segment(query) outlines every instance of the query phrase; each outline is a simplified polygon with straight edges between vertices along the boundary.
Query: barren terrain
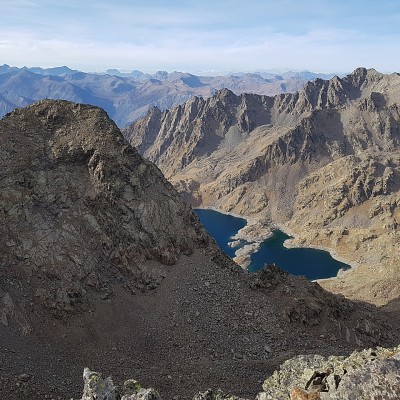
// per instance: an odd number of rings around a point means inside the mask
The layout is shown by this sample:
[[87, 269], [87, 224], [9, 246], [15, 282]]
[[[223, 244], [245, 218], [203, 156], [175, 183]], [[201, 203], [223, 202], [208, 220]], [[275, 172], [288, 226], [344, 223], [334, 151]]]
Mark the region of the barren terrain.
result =
[[183, 106], [162, 112], [155, 110], [123, 131], [125, 135], [143, 156], [156, 163], [185, 199], [194, 206], [210, 207], [254, 219], [270, 228], [277, 226], [295, 236], [290, 245], [311, 246], [325, 249], [355, 267], [339, 277], [320, 282], [324, 287], [352, 298], [382, 305], [399, 297], [400, 189], [400, 74], [385, 75], [373, 70], [359, 69], [343, 79], [335, 77], [328, 81], [318, 79], [305, 85], [304, 89], [294, 94], [284, 94], [273, 97], [252, 95], [236, 95], [225, 89], [209, 99], [193, 98]]

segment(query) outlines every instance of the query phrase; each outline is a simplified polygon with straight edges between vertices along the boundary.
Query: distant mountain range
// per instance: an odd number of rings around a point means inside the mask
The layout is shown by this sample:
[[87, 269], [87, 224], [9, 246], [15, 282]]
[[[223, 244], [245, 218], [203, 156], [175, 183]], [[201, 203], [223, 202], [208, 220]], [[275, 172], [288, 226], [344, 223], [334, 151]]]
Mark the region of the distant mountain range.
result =
[[95, 105], [104, 108], [111, 118], [121, 127], [126, 126], [144, 115], [151, 107], [155, 106], [161, 110], [167, 109], [182, 104], [192, 97], [197, 96], [207, 98], [213, 96], [217, 91], [226, 88], [237, 94], [246, 93], [254, 93], [268, 95], [294, 92], [302, 88], [307, 81], [319, 78], [328, 79], [334, 74], [318, 74], [306, 71], [302, 72], [286, 72], [278, 75], [270, 72], [248, 73], [240, 73], [221, 76], [199, 76], [187, 73], [159, 71], [154, 74], [149, 74], [136, 70], [129, 73], [123, 73], [116, 69], [111, 69], [103, 73], [86, 73], [63, 66], [52, 68], [29, 67], [17, 68], [5, 64], [0, 67], [0, 117], [16, 108], [25, 106], [42, 99], [60, 99]]

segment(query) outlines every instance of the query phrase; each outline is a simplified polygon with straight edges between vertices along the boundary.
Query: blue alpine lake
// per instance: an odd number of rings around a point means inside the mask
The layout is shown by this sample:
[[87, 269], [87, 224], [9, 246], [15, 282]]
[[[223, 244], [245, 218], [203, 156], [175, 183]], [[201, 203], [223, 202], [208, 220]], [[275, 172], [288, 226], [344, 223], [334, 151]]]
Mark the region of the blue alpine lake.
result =
[[[261, 244], [260, 248], [256, 253], [252, 254], [251, 263], [248, 269], [251, 272], [255, 272], [261, 269], [266, 264], [275, 264], [294, 275], [302, 275], [311, 280], [327, 278], [335, 276], [340, 269], [349, 269], [348, 265], [332, 258], [329, 252], [310, 248], [285, 248], [283, 244], [285, 240], [291, 237], [279, 230], [275, 230], [273, 236], [267, 239]], [[223, 251], [230, 257], [234, 257], [237, 248], [231, 248], [228, 244], [236, 233], [246, 225], [246, 220], [212, 210], [206, 209], [196, 209], [195, 212], [206, 229], [215, 240]]]
[[215, 240], [221, 249], [229, 256], [233, 258], [237, 249], [229, 246], [228, 242], [232, 241], [232, 237], [241, 229], [246, 226], [247, 222], [246, 219], [236, 217], [209, 209], [195, 209], [194, 211], [198, 216], [201, 222], [208, 232]]

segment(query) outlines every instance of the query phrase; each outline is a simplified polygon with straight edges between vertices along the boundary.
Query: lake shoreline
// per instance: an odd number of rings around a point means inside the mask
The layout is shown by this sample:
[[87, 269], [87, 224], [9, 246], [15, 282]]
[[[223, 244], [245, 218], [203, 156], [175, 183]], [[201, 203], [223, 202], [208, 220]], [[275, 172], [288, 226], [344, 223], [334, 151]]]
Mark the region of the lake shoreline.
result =
[[198, 209], [201, 210], [210, 210], [215, 211], [220, 213], [242, 219], [246, 220], [247, 222], [251, 220], [250, 218], [234, 213], [222, 211], [216, 207], [210, 206], [195, 206], [197, 207], [192, 207], [193, 212], [194, 211]]
[[[333, 259], [337, 261], [345, 264], [350, 267], [344, 270], [339, 270], [337, 275], [330, 278], [321, 278], [314, 281], [321, 281], [328, 280], [334, 278], [339, 278], [350, 271], [351, 269], [355, 269], [360, 265], [354, 261], [350, 261], [344, 257], [340, 256], [337, 252], [332, 249], [328, 247], [318, 245], [310, 244], [296, 244], [292, 245], [291, 243], [286, 243], [291, 240], [289, 239], [284, 242], [284, 246], [289, 249], [290, 248], [309, 248], [324, 251], [329, 253]], [[277, 230], [278, 229], [290, 236], [296, 241], [296, 235], [286, 227], [276, 223]]]
[[[235, 252], [235, 256], [232, 258], [242, 269], [247, 271], [251, 263], [252, 255], [258, 251], [264, 241], [273, 236], [273, 230], [269, 227], [254, 218], [251, 218], [232, 213], [221, 211], [215, 207], [196, 207], [196, 209], [214, 211], [226, 215], [241, 219], [246, 221], [246, 224], [243, 228], [239, 229], [237, 233], [231, 237], [231, 241], [227, 245], [233, 248], [240, 247]], [[239, 247], [242, 242], [246, 242], [243, 246]]]
[[[296, 241], [296, 236], [292, 231], [282, 224], [272, 223], [267, 226], [256, 219], [234, 213], [222, 211], [216, 207], [209, 206], [205, 207], [195, 207], [201, 210], [211, 210], [226, 215], [241, 219], [246, 221], [246, 225], [238, 231], [236, 235], [232, 236], [228, 245], [243, 241], [248, 242], [237, 250], [234, 257], [232, 257], [234, 261], [247, 271], [251, 263], [251, 257], [259, 251], [262, 244], [274, 235], [274, 231], [278, 230], [291, 237], [283, 241], [282, 245], [287, 249], [312, 249], [327, 252], [334, 261], [347, 265], [347, 268], [340, 268], [335, 275], [325, 278], [311, 279], [314, 281], [322, 281], [341, 277], [352, 269], [357, 268], [358, 264], [354, 262], [350, 262], [336, 253], [333, 249], [322, 246], [311, 244], [303, 244], [296, 243], [292, 244], [291, 241]], [[257, 236], [257, 229], [262, 229], [262, 234]]]

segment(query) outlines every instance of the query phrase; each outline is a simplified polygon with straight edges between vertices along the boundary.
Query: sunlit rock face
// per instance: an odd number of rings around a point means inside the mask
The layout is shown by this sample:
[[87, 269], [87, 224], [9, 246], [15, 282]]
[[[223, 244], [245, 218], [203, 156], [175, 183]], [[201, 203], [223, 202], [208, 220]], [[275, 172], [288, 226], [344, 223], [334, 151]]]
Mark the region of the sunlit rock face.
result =
[[222, 90], [209, 99], [194, 98], [183, 105], [164, 112], [153, 110], [145, 117], [124, 130], [124, 134], [138, 149], [140, 153], [157, 164], [186, 200], [195, 206], [208, 206], [251, 218], [268, 226], [278, 226], [295, 237], [289, 245], [313, 246], [329, 249], [338, 257], [355, 267], [340, 278], [321, 282], [327, 289], [355, 298], [383, 305], [400, 295], [398, 276], [400, 261], [398, 252], [400, 215], [400, 74], [384, 75], [372, 69], [359, 68], [343, 79], [335, 77], [328, 81], [320, 79], [308, 83], [299, 92], [272, 97], [249, 94], [236, 95], [228, 90]]

